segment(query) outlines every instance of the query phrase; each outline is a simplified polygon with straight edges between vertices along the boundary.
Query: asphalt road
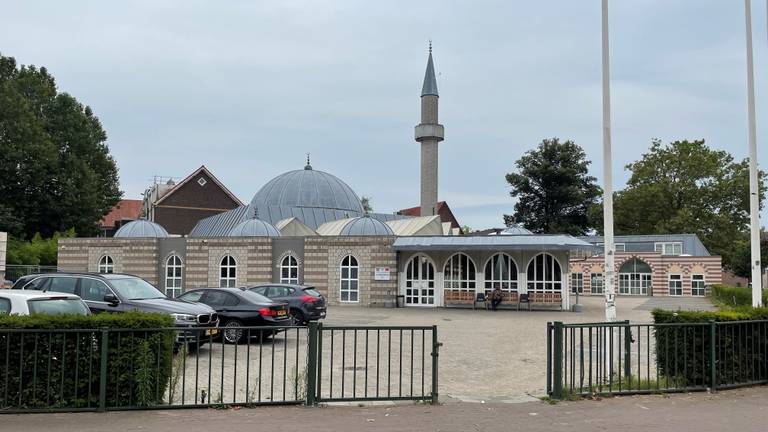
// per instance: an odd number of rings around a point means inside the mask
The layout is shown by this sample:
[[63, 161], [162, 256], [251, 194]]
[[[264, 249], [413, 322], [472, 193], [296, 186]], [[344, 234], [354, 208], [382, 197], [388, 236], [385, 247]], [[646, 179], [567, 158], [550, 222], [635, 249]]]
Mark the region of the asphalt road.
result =
[[657, 395], [622, 397], [594, 401], [562, 402], [552, 406], [542, 401], [510, 404], [489, 404], [446, 401], [444, 405], [436, 406], [411, 404], [396, 406], [340, 406], [313, 408], [297, 407], [265, 407], [233, 410], [180, 410], [132, 412], [12, 415], [0, 416], [0, 431], [48, 432], [53, 431], [148, 431], [183, 432], [209, 430], [260, 431], [278, 431], [311, 430], [315, 432], [374, 431], [506, 431], [514, 430], [537, 431], [609, 431], [631, 432], [652, 430], [656, 432], [765, 431], [768, 423], [768, 410], [765, 403], [768, 393], [767, 387], [720, 392], [716, 394], [696, 393], [665, 396]]

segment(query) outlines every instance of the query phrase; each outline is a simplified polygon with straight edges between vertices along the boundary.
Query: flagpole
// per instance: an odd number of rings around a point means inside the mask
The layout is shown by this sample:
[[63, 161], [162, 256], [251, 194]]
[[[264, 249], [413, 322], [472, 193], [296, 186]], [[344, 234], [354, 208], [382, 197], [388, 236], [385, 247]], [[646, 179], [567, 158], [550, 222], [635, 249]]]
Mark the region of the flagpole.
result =
[[759, 307], [762, 302], [762, 282], [760, 248], [759, 192], [757, 165], [757, 155], [755, 109], [752, 33], [751, 0], [745, 0], [747, 67], [747, 91], [748, 95], [747, 102], [748, 107], [749, 163], [750, 215], [751, 255], [752, 297], [752, 307]]
[[613, 194], [612, 179], [612, 159], [611, 136], [610, 101], [609, 39], [608, 14], [608, 0], [602, 0], [602, 85], [603, 107], [603, 163], [604, 193], [603, 199], [604, 209], [603, 213], [604, 225], [604, 235], [605, 319], [610, 322], [616, 320], [614, 260]]

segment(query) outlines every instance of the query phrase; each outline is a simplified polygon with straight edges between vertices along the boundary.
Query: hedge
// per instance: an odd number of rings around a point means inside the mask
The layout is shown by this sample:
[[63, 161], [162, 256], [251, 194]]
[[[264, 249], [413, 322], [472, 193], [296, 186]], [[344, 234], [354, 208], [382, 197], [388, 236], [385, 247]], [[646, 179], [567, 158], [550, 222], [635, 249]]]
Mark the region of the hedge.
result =
[[[710, 293], [714, 302], [723, 306], [733, 307], [748, 306], [752, 306], [752, 290], [748, 287], [738, 287], [721, 284], [711, 285]], [[762, 304], [768, 304], [768, 290], [762, 290]]]
[[[717, 325], [715, 334], [716, 374], [717, 385], [738, 384], [768, 380], [768, 364], [766, 360], [768, 353], [768, 308], [741, 307], [730, 310], [712, 312], [706, 311], [670, 311], [657, 309], [652, 312], [655, 324], [666, 324], [677, 323], [682, 324], [707, 323], [711, 320], [720, 323], [730, 323]], [[710, 384], [710, 326], [659, 326], [655, 327], [656, 359], [660, 375], [673, 379], [681, 385], [693, 386]]]
[[[108, 348], [106, 364], [107, 372], [106, 407], [147, 406], [160, 404], [168, 387], [174, 346], [174, 332], [170, 330], [141, 330], [173, 327], [173, 320], [169, 315], [130, 312], [118, 314], [101, 314], [89, 316], [61, 316], [39, 315], [26, 316], [0, 315], [0, 409], [63, 409], [96, 408], [99, 403], [103, 334], [102, 329], [106, 329]], [[20, 332], [9, 329], [40, 330]], [[90, 331], [63, 331], [73, 329]], [[118, 329], [130, 329], [127, 331], [114, 331]]]

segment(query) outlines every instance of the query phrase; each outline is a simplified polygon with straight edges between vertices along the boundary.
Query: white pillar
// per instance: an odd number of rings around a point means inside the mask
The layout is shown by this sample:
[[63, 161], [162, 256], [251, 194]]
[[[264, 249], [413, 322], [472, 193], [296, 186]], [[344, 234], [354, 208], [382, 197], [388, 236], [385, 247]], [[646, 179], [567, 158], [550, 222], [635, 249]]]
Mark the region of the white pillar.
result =
[[608, 20], [608, 0], [602, 0], [602, 84], [603, 106], [603, 162], [604, 194], [603, 198], [604, 210], [604, 263], [605, 267], [604, 276], [605, 310], [605, 321], [616, 321], [614, 273], [614, 251], [613, 218], [612, 157], [610, 121], [610, 94]]
[[745, 0], [746, 36], [747, 62], [748, 111], [749, 137], [750, 217], [751, 248], [752, 307], [761, 307], [762, 284], [760, 246], [759, 194], [758, 187], [756, 130], [755, 117], [755, 102], [752, 41], [751, 0]]

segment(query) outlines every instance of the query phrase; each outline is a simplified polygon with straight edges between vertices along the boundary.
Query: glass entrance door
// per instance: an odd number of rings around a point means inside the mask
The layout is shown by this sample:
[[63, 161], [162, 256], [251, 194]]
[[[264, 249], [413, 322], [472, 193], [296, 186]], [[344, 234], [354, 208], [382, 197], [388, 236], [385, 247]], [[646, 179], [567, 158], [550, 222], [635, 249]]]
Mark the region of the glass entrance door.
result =
[[405, 305], [410, 306], [435, 306], [435, 275], [434, 266], [425, 256], [419, 255], [411, 259], [408, 264], [406, 269], [405, 292]]

